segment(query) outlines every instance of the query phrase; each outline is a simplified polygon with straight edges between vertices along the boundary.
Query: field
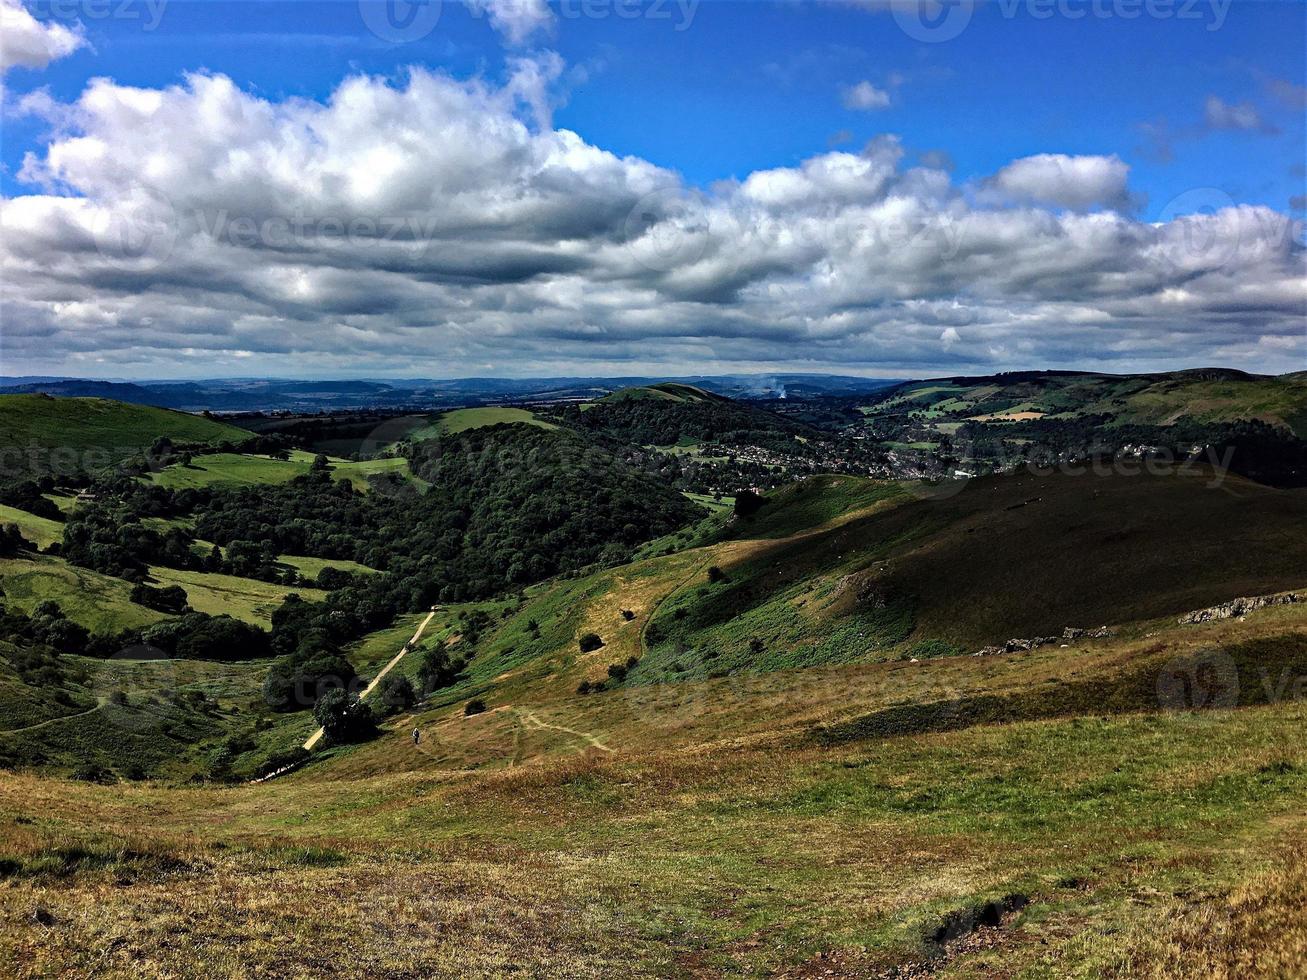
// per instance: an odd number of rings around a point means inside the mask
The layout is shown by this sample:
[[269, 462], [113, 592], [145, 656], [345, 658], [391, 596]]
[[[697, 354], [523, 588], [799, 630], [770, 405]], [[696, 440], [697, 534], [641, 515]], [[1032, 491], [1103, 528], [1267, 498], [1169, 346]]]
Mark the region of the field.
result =
[[87, 469], [99, 469], [118, 462], [149, 447], [158, 437], [165, 436], [178, 443], [243, 443], [252, 437], [248, 432], [210, 419], [174, 411], [95, 398], [57, 398], [41, 395], [0, 395], [0, 429], [4, 446], [26, 451], [30, 447], [38, 447], [45, 452], [57, 451], [70, 458], [56, 461], [65, 464], [75, 462]]
[[[580, 709], [497, 703], [486, 715], [423, 720], [424, 746], [412, 747], [402, 718], [382, 741], [266, 785], [235, 790], [83, 785], [19, 775], [0, 775], [0, 817], [8, 827], [0, 940], [17, 975], [77, 972], [135, 973], [492, 975], [515, 969], [534, 976], [624, 975], [877, 975], [908, 963], [951, 978], [1023, 973], [1114, 977], [1290, 975], [1302, 949], [1307, 748], [1285, 735], [1307, 721], [1302, 701], [1254, 705], [1232, 711], [1096, 713], [822, 747], [806, 738], [804, 722], [849, 710], [878, 685], [847, 670], [757, 698], [748, 736], [721, 725], [744, 722], [728, 694], [671, 699], [699, 729], [669, 733], [656, 703], [611, 732], [597, 725], [624, 694], [593, 696]], [[490, 730], [516, 726], [525, 759], [483, 772], [447, 766], [437, 755], [449, 744], [491, 744]], [[1302, 628], [1299, 619], [1215, 625], [1192, 643]], [[348, 964], [320, 937], [326, 921], [354, 936]], [[995, 662], [958, 665], [983, 690]], [[1256, 895], [1278, 896], [1278, 920], [1257, 913]], [[1015, 678], [1030, 655], [1017, 654], [999, 669]], [[541, 738], [552, 756], [528, 763]], [[50, 927], [32, 923], [37, 908], [52, 918]], [[789, 702], [778, 716], [757, 709]], [[810, 709], [795, 702], [825, 692]]]
[[60, 522], [29, 513], [0, 503], [0, 525], [15, 524], [26, 538], [41, 548], [62, 540], [63, 526]]
[[[129, 713], [102, 702], [111, 682], [95, 676], [70, 688], [72, 705], [21, 702], [0, 674], [0, 719], [11, 740], [48, 745], [53, 772], [88, 751], [122, 776], [138, 753], [162, 778], [104, 787], [16, 772], [0, 774], [0, 970], [10, 974], [211, 975], [557, 976], [1213, 977], [1292, 976], [1307, 948], [1307, 749], [1299, 735], [1307, 717], [1307, 603], [1281, 605], [1221, 621], [1180, 626], [1179, 613], [1236, 596], [1307, 586], [1307, 494], [1199, 475], [1128, 475], [981, 478], [956, 489], [824, 476], [775, 492], [748, 521], [725, 507], [645, 549], [637, 562], [528, 587], [520, 596], [440, 607], [425, 636], [470, 661], [459, 682], [387, 721], [375, 741], [319, 751], [307, 767], [263, 785], [220, 787], [189, 782], [230, 732], [252, 733], [237, 770], [301, 741], [314, 726], [306, 714], [268, 719], [257, 703], [264, 665], [117, 665]], [[399, 650], [423, 614], [415, 612], [349, 648], [360, 674], [371, 676]], [[984, 656], [966, 656], [980, 645], [1066, 627], [1109, 625], [1110, 633]], [[1176, 680], [1214, 667], [1227, 681], [1204, 711]], [[155, 696], [179, 684], [208, 702]], [[421, 655], [411, 654], [396, 669], [413, 677]], [[590, 632], [602, 645], [583, 653], [577, 639]], [[328, 937], [351, 936], [347, 958]], [[489, 710], [464, 715], [472, 697]], [[210, 590], [224, 577], [196, 576]]]
[[[308, 472], [315, 458], [314, 454], [296, 450], [285, 461], [268, 457], [225, 453], [196, 456], [190, 465], [172, 464], [147, 476], [153, 483], [173, 489], [284, 483]], [[393, 472], [408, 475], [407, 461], [397, 457], [361, 461], [331, 460], [332, 472], [335, 479], [348, 479], [358, 490], [367, 491], [369, 475]]]
[[327, 559], [288, 555], [281, 555], [276, 560], [281, 564], [288, 565], [298, 570], [303, 577], [310, 580], [315, 580], [320, 572], [326, 567], [353, 574], [375, 574], [377, 570], [353, 561], [342, 559]]
[[326, 594], [316, 589], [300, 586], [284, 586], [241, 577], [168, 568], [155, 566], [151, 570], [151, 577], [163, 586], [178, 585], [186, 591], [189, 605], [195, 610], [215, 615], [226, 613], [265, 629], [269, 627], [271, 614], [282, 602], [288, 593], [296, 593], [307, 601], [318, 601]]
[[0, 584], [4, 591], [4, 601], [29, 614], [43, 600], [54, 600], [69, 619], [85, 627], [92, 633], [115, 633], [152, 624], [166, 617], [161, 614], [129, 601], [131, 586], [125, 581], [73, 566], [56, 557], [33, 556], [26, 558], [0, 559]]
[[477, 407], [452, 410], [442, 414], [433, 422], [412, 432], [409, 438], [416, 440], [431, 438], [444, 434], [453, 434], [464, 431], [498, 424], [519, 423], [531, 424], [545, 429], [555, 429], [554, 424], [538, 419], [531, 411], [509, 407]]

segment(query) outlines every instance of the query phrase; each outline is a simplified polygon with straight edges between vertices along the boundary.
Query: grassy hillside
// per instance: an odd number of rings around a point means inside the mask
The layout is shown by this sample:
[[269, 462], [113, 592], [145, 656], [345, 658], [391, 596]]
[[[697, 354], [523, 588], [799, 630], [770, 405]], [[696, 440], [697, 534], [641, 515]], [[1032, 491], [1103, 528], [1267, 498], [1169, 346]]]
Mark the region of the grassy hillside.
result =
[[129, 601], [131, 586], [125, 581], [71, 565], [56, 557], [42, 555], [0, 560], [0, 585], [4, 591], [4, 601], [30, 614], [41, 601], [54, 600], [67, 617], [95, 633], [115, 634], [123, 630], [144, 627], [165, 618], [162, 614]]
[[673, 402], [719, 402], [730, 403], [730, 399], [690, 385], [673, 382], [666, 382], [647, 386], [631, 387], [618, 390], [600, 399], [599, 403], [606, 403], [647, 400]]
[[63, 454], [70, 454], [88, 469], [101, 468], [120, 461], [147, 448], [159, 437], [167, 437], [177, 443], [242, 443], [253, 437], [247, 431], [202, 417], [169, 410], [96, 398], [58, 398], [36, 394], [24, 395], [0, 395], [0, 442], [5, 447], [26, 451], [33, 447], [46, 451], [58, 450]]
[[[173, 489], [194, 488], [212, 486], [234, 486], [285, 483], [308, 472], [315, 458], [314, 454], [302, 451], [293, 451], [287, 460], [261, 456], [225, 453], [196, 456], [189, 465], [175, 463], [148, 475], [150, 482]], [[363, 461], [330, 460], [334, 478], [348, 480], [359, 490], [368, 489], [368, 477], [375, 474], [396, 473], [409, 476], [407, 461], [402, 458], [383, 458]]]
[[936, 425], [966, 421], [1005, 422], [1043, 418], [1068, 419], [1083, 416], [1107, 416], [1109, 424], [1172, 425], [1182, 420], [1207, 423], [1259, 420], [1287, 429], [1301, 438], [1307, 438], [1307, 381], [1297, 374], [1272, 377], [1248, 375], [1232, 371], [1189, 371], [1170, 374], [1122, 376], [1067, 372], [1029, 372], [978, 378], [950, 378], [909, 382], [889, 390], [866, 410], [872, 417], [911, 414]]
[[555, 429], [554, 425], [538, 418], [531, 411], [510, 407], [478, 407], [452, 410], [441, 415], [428, 425], [413, 432], [409, 438], [416, 439], [432, 438], [442, 434], [451, 434], [503, 423], [522, 423], [534, 425], [546, 429]]
[[62, 540], [63, 525], [58, 521], [32, 514], [16, 508], [0, 504], [0, 525], [12, 524], [17, 526], [25, 538], [41, 548], [45, 548], [50, 544]]
[[226, 614], [265, 628], [269, 627], [272, 613], [289, 593], [296, 593], [307, 601], [320, 601], [326, 594], [316, 589], [300, 586], [288, 587], [242, 577], [168, 568], [156, 566], [151, 569], [151, 577], [161, 586], [179, 586], [186, 592], [189, 606], [197, 611], [215, 615]]

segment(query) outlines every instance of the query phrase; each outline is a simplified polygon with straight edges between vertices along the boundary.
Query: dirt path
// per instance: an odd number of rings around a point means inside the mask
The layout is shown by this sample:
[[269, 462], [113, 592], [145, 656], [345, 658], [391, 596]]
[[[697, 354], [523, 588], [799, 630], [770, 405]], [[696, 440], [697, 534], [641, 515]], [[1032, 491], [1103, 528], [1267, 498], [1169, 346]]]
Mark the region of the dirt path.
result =
[[15, 729], [0, 731], [0, 735], [14, 735], [39, 730], [91, 714], [98, 711], [108, 702], [101, 697], [92, 708], [76, 713], [47, 720], [36, 724]]
[[611, 754], [615, 751], [604, 744], [596, 737], [589, 733], [542, 721], [532, 712], [519, 713], [524, 722], [537, 728], [554, 730], [566, 733], [585, 740], [595, 748]]
[[[360, 700], [365, 699], [378, 686], [381, 681], [417, 644], [423, 632], [439, 608], [434, 606], [412, 636], [399, 651], [372, 680], [360, 695]], [[324, 735], [324, 730], [320, 728], [304, 743], [303, 748], [307, 751], [311, 751]]]

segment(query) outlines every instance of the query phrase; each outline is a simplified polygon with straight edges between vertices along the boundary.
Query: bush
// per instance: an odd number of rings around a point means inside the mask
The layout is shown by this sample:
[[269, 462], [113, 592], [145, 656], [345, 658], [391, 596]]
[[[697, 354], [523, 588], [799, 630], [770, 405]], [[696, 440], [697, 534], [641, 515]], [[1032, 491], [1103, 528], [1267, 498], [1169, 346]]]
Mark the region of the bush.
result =
[[627, 609], [621, 611], [622, 618], [626, 621], [631, 621], [636, 617], [634, 611]]
[[106, 785], [116, 783], [118, 778], [108, 769], [96, 763], [85, 762], [78, 766], [71, 774], [72, 780], [97, 783]]
[[597, 633], [590, 632], [581, 636], [578, 641], [580, 652], [587, 653], [601, 648], [605, 645], [602, 639]]
[[627, 672], [627, 667], [623, 664], [611, 664], [607, 669], [608, 676], [619, 682], [625, 679]]
[[709, 582], [714, 583], [719, 583], [725, 581], [727, 577], [720, 567], [714, 565], [707, 568], [707, 574]]
[[578, 685], [576, 693], [583, 695], [589, 694], [591, 690], [591, 684], [588, 680], [584, 680]]
[[469, 716], [481, 713], [487, 710], [487, 706], [483, 700], [479, 698], [474, 698], [466, 703], [464, 711], [465, 716]]
[[745, 520], [752, 518], [765, 504], [765, 499], [754, 491], [745, 489], [736, 493], [734, 507], [736, 516]]
[[462, 658], [450, 658], [444, 641], [438, 641], [435, 645], [424, 652], [417, 674], [421, 691], [426, 694], [451, 686], [457, 681], [459, 675], [467, 666]]
[[414, 706], [417, 700], [417, 694], [410, 680], [402, 674], [391, 673], [384, 677], [378, 688], [378, 700], [388, 714]]
[[188, 599], [186, 592], [179, 586], [169, 586], [162, 588], [153, 588], [143, 583], [138, 583], [132, 588], [129, 598], [133, 602], [161, 612], [179, 614], [186, 610]]
[[360, 741], [376, 734], [376, 720], [371, 708], [355, 696], [339, 688], [327, 692], [319, 699], [314, 708], [314, 719], [322, 726], [327, 744], [334, 745]]

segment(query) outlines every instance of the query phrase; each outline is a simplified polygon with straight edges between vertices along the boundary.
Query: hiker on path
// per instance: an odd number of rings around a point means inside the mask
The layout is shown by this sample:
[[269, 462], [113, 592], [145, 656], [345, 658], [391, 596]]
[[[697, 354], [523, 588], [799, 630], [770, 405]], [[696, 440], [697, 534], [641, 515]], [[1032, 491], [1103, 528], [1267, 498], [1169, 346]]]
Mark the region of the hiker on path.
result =
[[414, 746], [418, 745], [420, 740], [420, 732], [419, 728], [415, 727], [412, 734]]

